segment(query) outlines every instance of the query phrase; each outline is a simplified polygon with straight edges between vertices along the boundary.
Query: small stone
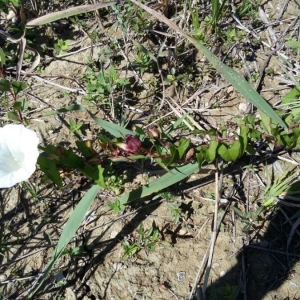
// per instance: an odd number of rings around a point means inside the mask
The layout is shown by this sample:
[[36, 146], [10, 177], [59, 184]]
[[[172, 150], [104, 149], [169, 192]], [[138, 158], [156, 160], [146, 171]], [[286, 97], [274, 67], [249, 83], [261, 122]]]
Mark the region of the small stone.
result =
[[220, 266], [220, 264], [218, 263], [214, 263], [212, 266], [213, 269], [219, 268]]
[[229, 94], [234, 91], [234, 90], [233, 86], [229, 86], [227, 90], [228, 95]]
[[189, 232], [185, 229], [180, 229], [178, 233], [180, 236], [183, 236], [187, 234]]
[[220, 273], [220, 277], [222, 277], [227, 273], [225, 271], [221, 271]]
[[14, 11], [10, 10], [7, 16], [6, 17], [7, 20], [11, 20], [16, 17], [16, 15]]
[[124, 267], [122, 263], [114, 263], [113, 266], [113, 268], [115, 271], [119, 271], [123, 269]]
[[245, 103], [240, 103], [239, 106], [239, 110], [242, 112], [246, 112], [247, 110], [247, 106], [249, 106]]
[[118, 235], [118, 232], [116, 231], [112, 231], [110, 235], [110, 238], [113, 239]]
[[4, 282], [3, 281], [7, 280], [7, 276], [4, 274], [0, 274], [0, 282]]
[[181, 271], [177, 273], [177, 277], [178, 281], [183, 281], [184, 277], [185, 279], [186, 273], [185, 271]]

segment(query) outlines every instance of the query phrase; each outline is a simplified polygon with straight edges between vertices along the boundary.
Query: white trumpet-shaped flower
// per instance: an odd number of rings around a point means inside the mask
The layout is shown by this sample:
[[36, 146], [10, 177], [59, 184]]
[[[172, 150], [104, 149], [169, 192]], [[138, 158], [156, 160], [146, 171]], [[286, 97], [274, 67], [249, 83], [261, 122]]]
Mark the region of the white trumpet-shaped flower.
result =
[[32, 175], [36, 168], [36, 164], [39, 153], [37, 147], [39, 143], [39, 140], [35, 132], [26, 128], [22, 125], [10, 124], [0, 128], [0, 188], [8, 188], [18, 183], [28, 179]]

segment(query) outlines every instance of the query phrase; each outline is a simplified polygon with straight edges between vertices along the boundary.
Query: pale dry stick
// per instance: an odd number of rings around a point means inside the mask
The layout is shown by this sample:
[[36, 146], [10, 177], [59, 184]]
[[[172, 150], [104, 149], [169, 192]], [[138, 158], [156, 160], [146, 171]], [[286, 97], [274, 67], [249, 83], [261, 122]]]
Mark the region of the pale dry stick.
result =
[[289, 17], [291, 18], [282, 19], [284, 20], [270, 22], [267, 24], [265, 24], [261, 26], [256, 28], [256, 32], [257, 31], [259, 32], [263, 30], [269, 26], [273, 26], [280, 25], [282, 23], [288, 22], [292, 20], [296, 20], [294, 19], [298, 17]]
[[168, 113], [167, 114], [162, 116], [150, 123], [144, 126], [143, 128], [146, 128], [151, 126], [161, 120], [167, 117], [168, 117], [168, 116], [173, 114], [173, 111], [172, 111]]
[[173, 38], [173, 35], [171, 34], [156, 30], [152, 29], [148, 29], [149, 32], [155, 34], [162, 35], [168, 38]]
[[[252, 35], [253, 36], [257, 39], [260, 40], [260, 37], [254, 32], [250, 30], [245, 26], [244, 26], [235, 14], [232, 14], [233, 19], [240, 25], [236, 27], [239, 28], [243, 30], [247, 33]], [[271, 49], [271, 45], [263, 41], [261, 41], [262, 44]]]
[[[177, 117], [182, 118], [182, 116], [178, 110], [174, 107], [171, 104], [166, 98], [165, 100], [173, 111]], [[195, 129], [184, 119], [183, 118], [183, 123], [192, 131]]]
[[174, 296], [176, 300], [179, 300], [175, 293], [169, 288], [166, 289]]
[[217, 237], [217, 232], [218, 228], [217, 226], [219, 201], [220, 197], [219, 191], [220, 193], [220, 183], [222, 184], [221, 180], [219, 183], [219, 171], [220, 173], [218, 158], [216, 161], [215, 183], [215, 205], [214, 216], [213, 229], [212, 236], [211, 240], [212, 240], [210, 247], [210, 251], [207, 264], [204, 280], [202, 289], [203, 291], [204, 300], [206, 299], [205, 294], [207, 286], [211, 268], [214, 249]]
[[[40, 82], [42, 82], [49, 85], [57, 87], [57, 88], [71, 92], [77, 93], [82, 95], [86, 95], [86, 92], [82, 89], [76, 89], [67, 87], [60, 84], [55, 83], [51, 81], [45, 79], [40, 76], [36, 75], [34, 75], [30, 76]], [[26, 73], [25, 71], [24, 73]]]
[[[269, 32], [270, 37], [272, 40], [272, 45], [276, 47], [277, 49], [278, 45], [278, 40], [276, 36], [275, 32], [272, 27], [273, 26], [268, 26], [267, 29], [268, 34]], [[264, 11], [261, 6], [259, 6], [258, 11], [260, 18], [264, 24], [268, 24], [270, 23]]]
[[286, 86], [280, 86], [272, 88], [261, 89], [261, 92], [267, 92], [272, 91], [270, 92], [277, 91], [275, 92], [285, 90], [291, 91], [289, 90], [291, 89], [289, 85], [284, 85]]
[[20, 76], [23, 63], [24, 53], [26, 45], [26, 39], [22, 37], [19, 43], [18, 56], [18, 61], [16, 71], [16, 80], [18, 81], [20, 80]]
[[[187, 8], [188, 5], [187, 4], [188, 1], [185, 1], [185, 4], [182, 16], [180, 19], [179, 26], [182, 30], [183, 28], [183, 21], [184, 23], [185, 24], [189, 24], [190, 17], [191, 15], [190, 8]], [[191, 3], [191, 7], [192, 9], [195, 5], [197, 10], [198, 7], [197, 6], [197, 0], [193, 0], [193, 2]], [[187, 11], [188, 11], [186, 18], [185, 16]]]
[[[157, 59], [156, 63], [158, 70], [162, 85], [162, 90], [163, 88], [162, 95], [164, 97], [162, 97], [160, 105], [158, 109], [159, 110], [161, 110], [164, 104], [166, 95], [164, 94], [166, 94], [166, 90], [163, 76], [163, 73], [159, 65], [158, 61]], [[165, 42], [164, 43], [165, 45]]]
[[209, 220], [209, 218], [206, 218], [206, 220], [201, 227], [196, 236], [195, 239], [198, 238], [198, 237], [203, 229], [206, 225]]
[[42, 274], [43, 273], [38, 273], [37, 275], [25, 277], [19, 278], [15, 278], [3, 281], [0, 282], [0, 285], [2, 285], [16, 282], [30, 280], [34, 279]]
[[[248, 183], [247, 193], [246, 202], [246, 211], [248, 214], [250, 207], [249, 203], [250, 195], [251, 186], [250, 179], [250, 174], [249, 170], [245, 170], [244, 174], [243, 175], [242, 182], [247, 175]], [[247, 244], [249, 244], [250, 240], [250, 236], [248, 230], [246, 235], [247, 239]]]
[[231, 218], [233, 227], [232, 235], [233, 233], [233, 242], [235, 248], [236, 246], [236, 221], [235, 216], [235, 212], [232, 208]]
[[[205, 265], [206, 265], [208, 258], [208, 254], [209, 250], [211, 247], [212, 239], [210, 239], [210, 241], [201, 262], [197, 273], [189, 296], [189, 300], [191, 300], [193, 297], [193, 293], [195, 292], [199, 281], [203, 270]], [[227, 212], [230, 205], [230, 202], [228, 202], [227, 206], [226, 206], [222, 215], [217, 225], [218, 231], [219, 229], [221, 224]]]
[[[203, 130], [203, 126], [202, 128], [197, 122], [195, 122], [193, 118], [191, 118], [188, 114], [187, 116], [188, 120], [199, 130]], [[183, 113], [184, 115], [184, 111], [181, 110], [183, 110], [181, 106], [180, 107], [176, 101], [174, 101], [174, 100], [171, 96], [170, 98], [171, 100], [176, 107], [176, 108], [179, 113]], [[192, 128], [191, 130], [193, 130]]]
[[67, 57], [72, 55], [77, 54], [86, 50], [91, 49], [89, 48], [94, 48], [99, 46], [103, 46], [104, 44], [103, 42], [92, 45], [87, 46], [74, 51], [63, 54], [58, 55], [53, 57], [48, 57], [47, 56], [46, 61], [49, 60], [57, 58], [62, 58]]
[[278, 22], [281, 18], [283, 16], [284, 12], [287, 7], [287, 6], [290, 1], [291, 0], [286, 0], [286, 2], [285, 2], [279, 15], [280, 16], [278, 16], [276, 21]]
[[36, 254], [47, 249], [52, 248], [52, 245], [48, 245], [50, 246], [45, 246], [39, 249], [21, 256], [19, 256], [16, 258], [12, 260], [7, 262], [0, 265], [0, 269], [1, 269], [10, 265], [19, 261], [28, 257]]

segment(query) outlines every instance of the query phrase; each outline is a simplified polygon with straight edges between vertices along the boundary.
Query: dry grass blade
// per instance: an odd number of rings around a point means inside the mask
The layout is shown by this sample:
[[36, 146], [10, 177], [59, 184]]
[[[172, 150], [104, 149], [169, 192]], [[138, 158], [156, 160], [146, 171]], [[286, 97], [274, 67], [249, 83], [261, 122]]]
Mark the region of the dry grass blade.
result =
[[27, 44], [27, 48], [35, 53], [35, 59], [30, 68], [25, 71], [29, 73], [33, 72], [34, 69], [40, 64], [41, 58], [39, 52], [33, 48], [28, 46]]
[[257, 107], [261, 111], [274, 120], [274, 122], [287, 129], [287, 126], [268, 103], [268, 102], [259, 95], [256, 90], [252, 88], [250, 84], [246, 81], [244, 77], [231, 68], [224, 64], [213, 54], [204, 46], [199, 42], [192, 37], [187, 34], [173, 22], [164, 16], [160, 14], [156, 11], [140, 3], [135, 0], [129, 0], [133, 3], [146, 11], [162, 22], [163, 22], [178, 33], [180, 34], [196, 47], [210, 62], [216, 69], [219, 73], [223, 75], [226, 80], [233, 85], [238, 92], [247, 100]]
[[44, 25], [55, 21], [60, 19], [65, 18], [79, 14], [90, 12], [116, 4], [116, 2], [103, 2], [99, 4], [89, 5], [85, 5], [74, 7], [61, 11], [52, 13], [35, 19], [27, 23], [26, 26], [28, 28], [36, 26]]
[[26, 39], [22, 37], [19, 43], [19, 57], [17, 65], [16, 73], [16, 77], [17, 81], [19, 81], [23, 63], [24, 53], [26, 45]]
[[215, 193], [216, 191], [215, 200], [214, 218], [213, 225], [213, 230], [211, 240], [209, 257], [208, 259], [203, 286], [203, 290], [204, 298], [205, 300], [205, 292], [207, 287], [208, 281], [209, 276], [211, 268], [214, 249], [217, 237], [218, 225], [218, 212], [220, 195], [219, 190], [220, 190], [219, 185], [220, 187], [219, 178], [219, 173], [218, 160], [216, 163], [215, 184]]
[[[165, 100], [169, 105], [173, 111], [176, 115], [177, 117], [182, 118], [184, 117], [180, 114], [180, 112], [173, 106], [172, 106], [170, 102], [166, 99]], [[183, 119], [183, 123], [192, 131], [195, 129], [184, 119]]]

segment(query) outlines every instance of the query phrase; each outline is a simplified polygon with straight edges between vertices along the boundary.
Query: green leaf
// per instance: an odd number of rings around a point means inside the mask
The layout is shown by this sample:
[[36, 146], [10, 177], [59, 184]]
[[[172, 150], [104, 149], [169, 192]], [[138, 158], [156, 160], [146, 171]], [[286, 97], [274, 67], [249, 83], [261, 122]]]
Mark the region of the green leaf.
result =
[[200, 151], [202, 152], [197, 153], [196, 156], [199, 170], [201, 169], [203, 164], [205, 160], [205, 156], [204, 152]]
[[15, 112], [8, 112], [7, 115], [9, 120], [18, 121], [20, 122], [21, 121], [18, 113], [14, 111]]
[[11, 84], [13, 90], [15, 95], [16, 95], [27, 88], [27, 85], [25, 83], [17, 81], [13, 81]]
[[299, 49], [300, 47], [300, 41], [290, 40], [292, 41], [287, 41], [285, 44], [285, 45], [294, 49]]
[[147, 49], [141, 44], [135, 40], [133, 40], [133, 44], [140, 50], [154, 61], [154, 62], [158, 63], [157, 58]]
[[119, 198], [120, 203], [124, 204], [137, 199], [145, 197], [151, 194], [162, 190], [186, 178], [195, 172], [198, 168], [198, 163], [192, 163], [187, 165], [173, 169], [168, 173], [159, 178], [152, 182], [151, 182], [146, 186], [141, 187], [124, 195]]
[[179, 158], [182, 158], [189, 146], [190, 142], [190, 140], [186, 139], [181, 139], [179, 142], [179, 144], [177, 149], [179, 154]]
[[121, 211], [125, 209], [125, 206], [122, 204], [120, 202], [117, 198], [116, 200], [108, 204], [108, 208], [109, 207], [112, 209], [114, 214], [118, 214]]
[[233, 205], [233, 209], [237, 215], [238, 215], [242, 218], [244, 218], [244, 216], [241, 210], [234, 206]]
[[248, 142], [248, 138], [249, 128], [246, 126], [241, 126], [240, 129], [240, 137], [241, 147], [241, 151], [240, 156], [243, 155], [247, 148]]
[[211, 162], [215, 160], [216, 159], [217, 149], [219, 145], [220, 144], [216, 141], [214, 140], [213, 139], [210, 143], [209, 147], [206, 152], [205, 155], [205, 159], [207, 162]]
[[115, 137], [118, 138], [124, 138], [127, 134], [136, 136], [135, 135], [137, 134], [135, 132], [128, 130], [120, 126], [115, 124], [101, 119], [97, 117], [87, 110], [87, 111], [95, 122], [105, 130]]
[[2, 79], [0, 81], [0, 90], [1, 92], [5, 92], [10, 91], [10, 82], [8, 80]]
[[2, 69], [6, 61], [5, 54], [3, 50], [2, 49], [1, 47], [0, 50], [0, 65]]
[[169, 146], [169, 148], [170, 156], [165, 158], [162, 158], [162, 163], [167, 166], [169, 166], [173, 163], [176, 163], [179, 158], [178, 151], [174, 145], [170, 143]]
[[13, 106], [14, 111], [19, 111], [26, 112], [28, 108], [28, 103], [24, 98], [23, 100], [15, 102]]
[[115, 4], [117, 2], [103, 2], [98, 4], [88, 5], [77, 6], [64, 10], [48, 14], [41, 17], [35, 19], [31, 21], [26, 24], [26, 28], [30, 28], [36, 26], [44, 25], [61, 19], [66, 18], [80, 14], [89, 12], [97, 10], [101, 8], [107, 7]]
[[224, 145], [226, 144], [221, 144], [218, 149], [218, 153], [222, 158], [224, 160], [228, 162], [229, 161], [233, 161], [237, 160], [240, 156], [241, 152], [241, 142], [239, 141], [234, 141], [230, 146]]
[[71, 111], [84, 111], [86, 110], [84, 106], [80, 105], [70, 105], [72, 106], [68, 106], [54, 111], [47, 112], [43, 114], [43, 117], [47, 116], [56, 115], [61, 113], [65, 113]]
[[58, 187], [58, 188], [62, 188], [62, 181], [55, 162], [46, 157], [42, 155], [39, 155], [37, 162], [37, 163], [42, 171], [44, 172], [47, 177], [53, 181]]
[[264, 132], [265, 132], [270, 135], [272, 131], [272, 119], [270, 117], [263, 113], [261, 113], [261, 124], [264, 130]]
[[262, 112], [272, 119], [276, 123], [280, 125], [285, 129], [287, 129], [287, 126], [268, 103], [265, 99], [264, 100], [253, 87], [246, 81], [244, 77], [231, 68], [222, 63], [218, 58], [207, 49], [203, 45], [193, 38], [189, 36], [189, 40], [197, 47], [200, 52], [206, 56], [206, 57], [211, 63], [224, 77], [227, 81], [233, 85], [238, 92], [240, 92], [243, 97], [254, 105]]
[[106, 184], [105, 183], [103, 174], [104, 170], [104, 168], [102, 168], [99, 164], [97, 167], [93, 167], [89, 165], [88, 165], [81, 169], [81, 170], [85, 175], [93, 179], [97, 185], [98, 183], [98, 185], [103, 188], [107, 188]]
[[88, 140], [84, 141], [76, 141], [76, 144], [78, 149], [82, 154], [85, 158], [89, 158], [93, 156], [97, 153], [93, 148], [92, 146], [92, 142]]
[[300, 98], [300, 92], [296, 87], [292, 89], [292, 90], [282, 97], [282, 103], [287, 104], [292, 103], [296, 101]]

